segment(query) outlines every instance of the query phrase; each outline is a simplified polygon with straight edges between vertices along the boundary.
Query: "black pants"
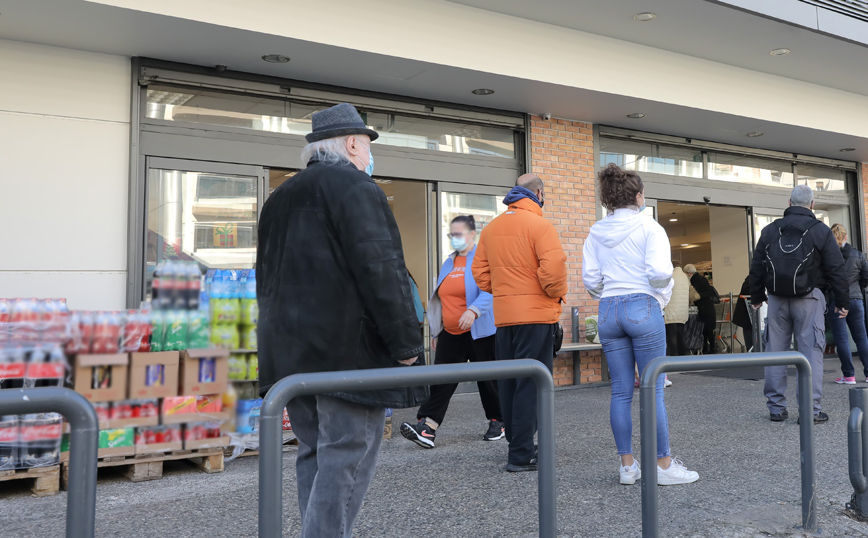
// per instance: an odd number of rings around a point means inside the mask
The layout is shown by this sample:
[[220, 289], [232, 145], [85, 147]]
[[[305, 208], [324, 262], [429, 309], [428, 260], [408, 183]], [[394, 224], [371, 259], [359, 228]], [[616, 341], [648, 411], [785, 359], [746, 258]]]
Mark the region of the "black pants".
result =
[[700, 318], [703, 322], [703, 335], [704, 339], [703, 354], [712, 354], [716, 353], [715, 339], [714, 335], [716, 328], [716, 314], [713, 303], [708, 299], [706, 304], [699, 305], [698, 312]]
[[[537, 428], [537, 391], [535, 382], [530, 378], [499, 380], [498, 384], [506, 436], [509, 443], [508, 463], [516, 465], [526, 465], [535, 457], [534, 438]], [[527, 358], [539, 360], [551, 371], [553, 367], [553, 352], [555, 324], [532, 324], [503, 327], [498, 328], [496, 335], [496, 360], [509, 360]]]
[[684, 323], [666, 323], [666, 352], [667, 356], [681, 356], [690, 354], [684, 338]]
[[[470, 332], [459, 335], [454, 335], [442, 330], [438, 338], [435, 356], [435, 364], [453, 364], [457, 363], [490, 361], [495, 359], [495, 336], [473, 340]], [[420, 407], [417, 414], [417, 419], [429, 418], [437, 423], [442, 424], [451, 398], [459, 384], [431, 385], [430, 396]], [[502, 417], [496, 381], [481, 381], [477, 383], [484, 411], [488, 420], [495, 420], [502, 421]]]

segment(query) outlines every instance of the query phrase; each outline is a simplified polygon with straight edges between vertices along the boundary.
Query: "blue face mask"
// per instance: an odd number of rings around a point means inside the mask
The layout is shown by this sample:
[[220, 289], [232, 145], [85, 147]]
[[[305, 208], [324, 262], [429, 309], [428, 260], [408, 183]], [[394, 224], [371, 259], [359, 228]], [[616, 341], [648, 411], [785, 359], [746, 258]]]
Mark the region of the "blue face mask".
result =
[[451, 237], [451, 245], [453, 249], [460, 252], [464, 250], [467, 245], [467, 241], [462, 237], [460, 238], [456, 237]]
[[372, 176], [374, 169], [374, 158], [372, 154], [369, 145], [367, 148], [369, 151], [369, 160], [367, 165], [364, 170], [364, 171], [367, 175]]

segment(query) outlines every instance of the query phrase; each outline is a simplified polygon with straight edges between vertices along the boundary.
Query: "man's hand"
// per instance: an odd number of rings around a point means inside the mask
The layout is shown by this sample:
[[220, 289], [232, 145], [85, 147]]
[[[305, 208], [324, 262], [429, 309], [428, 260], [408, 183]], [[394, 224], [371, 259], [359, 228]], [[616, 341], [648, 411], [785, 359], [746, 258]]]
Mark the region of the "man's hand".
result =
[[846, 318], [848, 314], [848, 309], [840, 308], [836, 308], [836, 312], [840, 315], [837, 316], [840, 318]]
[[761, 308], [764, 303], [765, 302], [760, 302], [762, 303], [755, 304], [751, 304], [751, 306], [754, 310], [758, 310]]
[[397, 361], [400, 363], [404, 365], [411, 365], [415, 363], [418, 359], [420, 357], [413, 357], [408, 359]]
[[436, 351], [438, 337], [434, 336], [436, 337], [432, 337], [431, 349], [434, 351]]
[[469, 330], [476, 319], [476, 314], [472, 311], [468, 309], [462, 315], [459, 320], [459, 328], [464, 331]]

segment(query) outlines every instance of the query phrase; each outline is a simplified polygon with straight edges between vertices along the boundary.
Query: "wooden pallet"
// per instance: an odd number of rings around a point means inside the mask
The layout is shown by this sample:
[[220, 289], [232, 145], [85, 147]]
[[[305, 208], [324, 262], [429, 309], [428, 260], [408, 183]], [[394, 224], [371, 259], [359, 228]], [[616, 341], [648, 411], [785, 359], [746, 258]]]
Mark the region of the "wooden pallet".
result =
[[[98, 462], [98, 468], [113, 467], [126, 467], [124, 475], [133, 482], [138, 482], [161, 479], [163, 475], [163, 463], [167, 461], [185, 460], [190, 462], [206, 473], [218, 473], [224, 471], [224, 458], [222, 446], [208, 449], [186, 450], [181, 450], [158, 454], [144, 454], [132, 456], [121, 456], [100, 458]], [[69, 472], [68, 462], [64, 462], [61, 477], [61, 487], [65, 490], [67, 489]]]
[[54, 465], [52, 466], [14, 470], [0, 471], [0, 482], [21, 479], [29, 479], [34, 481], [31, 490], [34, 495], [39, 497], [55, 495], [59, 492], [60, 482], [60, 465]]

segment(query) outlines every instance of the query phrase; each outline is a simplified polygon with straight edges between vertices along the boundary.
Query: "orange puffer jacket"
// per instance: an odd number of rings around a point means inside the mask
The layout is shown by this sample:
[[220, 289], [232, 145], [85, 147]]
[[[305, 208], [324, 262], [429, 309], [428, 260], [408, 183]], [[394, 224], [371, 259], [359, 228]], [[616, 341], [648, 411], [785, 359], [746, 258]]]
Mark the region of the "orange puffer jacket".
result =
[[493, 294], [494, 318], [498, 327], [528, 324], [552, 324], [557, 322], [561, 315], [561, 303], [567, 292], [566, 256], [554, 227], [549, 221], [542, 217], [542, 211], [538, 204], [527, 198], [523, 198], [509, 205], [508, 211], [497, 217], [483, 229], [473, 265], [473, 275], [480, 289]]

